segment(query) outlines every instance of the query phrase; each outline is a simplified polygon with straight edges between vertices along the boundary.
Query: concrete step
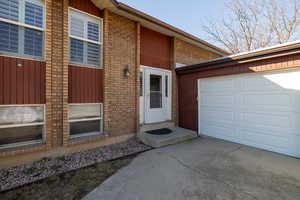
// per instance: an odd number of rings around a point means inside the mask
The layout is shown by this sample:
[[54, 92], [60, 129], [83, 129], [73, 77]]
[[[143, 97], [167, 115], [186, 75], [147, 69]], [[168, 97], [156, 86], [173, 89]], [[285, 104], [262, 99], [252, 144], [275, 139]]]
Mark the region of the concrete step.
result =
[[144, 132], [148, 131], [153, 130], [164, 128], [170, 128], [175, 126], [175, 123], [173, 122], [165, 122], [161, 123], [147, 124], [143, 124], [145, 125], [140, 126], [140, 132]]
[[173, 131], [171, 134], [163, 135], [152, 135], [145, 132], [138, 133], [137, 136], [143, 143], [152, 147], [157, 148], [169, 145], [180, 143], [197, 137], [197, 133], [193, 131], [185, 129], [178, 127], [171, 127], [169, 128]]

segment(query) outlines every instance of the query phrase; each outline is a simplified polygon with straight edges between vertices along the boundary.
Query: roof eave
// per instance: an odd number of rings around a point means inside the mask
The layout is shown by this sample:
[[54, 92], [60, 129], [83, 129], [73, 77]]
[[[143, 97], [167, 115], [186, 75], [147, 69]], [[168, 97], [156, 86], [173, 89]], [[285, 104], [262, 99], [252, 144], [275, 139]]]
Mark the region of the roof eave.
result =
[[299, 41], [289, 44], [289, 43], [285, 45], [280, 45], [273, 47], [267, 48], [262, 50], [258, 50], [230, 56], [219, 58], [212, 60], [207, 61], [179, 68], [176, 69], [176, 72], [180, 74], [206, 70], [211, 69], [224, 67], [231, 66], [235, 64], [238, 64], [251, 62], [273, 58], [285, 56], [295, 54], [299, 54], [300, 52], [300, 41]]
[[119, 2], [115, 0], [92, 0], [96, 6], [103, 10], [105, 8], [110, 9], [117, 8], [117, 9], [127, 13], [140, 19], [136, 21], [143, 22], [143, 19], [144, 20], [161, 27], [169, 31], [169, 32], [173, 32], [174, 34], [168, 36], [172, 36], [174, 37], [178, 36], [178, 38], [190, 43], [195, 44], [200, 47], [220, 55], [221, 56], [226, 56], [230, 54], [224, 50], [213, 45], [203, 40], [183, 31], [164, 22], [144, 13], [129, 6], [123, 3]]

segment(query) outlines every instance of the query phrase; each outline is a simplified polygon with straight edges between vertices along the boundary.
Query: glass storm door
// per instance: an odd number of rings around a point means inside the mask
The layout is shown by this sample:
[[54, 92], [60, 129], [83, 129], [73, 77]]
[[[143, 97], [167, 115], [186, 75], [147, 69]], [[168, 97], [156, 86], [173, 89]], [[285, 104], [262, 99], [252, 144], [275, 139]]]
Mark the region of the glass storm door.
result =
[[171, 83], [170, 76], [171, 72], [164, 70], [149, 68], [144, 68], [145, 82], [145, 94], [146, 92], [145, 99], [145, 123], [156, 123], [171, 120]]

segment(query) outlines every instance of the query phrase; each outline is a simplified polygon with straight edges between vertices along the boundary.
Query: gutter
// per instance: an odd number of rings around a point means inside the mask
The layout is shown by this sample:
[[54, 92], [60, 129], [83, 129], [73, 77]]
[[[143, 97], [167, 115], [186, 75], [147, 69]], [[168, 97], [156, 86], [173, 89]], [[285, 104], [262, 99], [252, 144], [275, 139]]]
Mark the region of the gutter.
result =
[[269, 59], [296, 54], [300, 54], [300, 41], [294, 41], [296, 42], [291, 42], [287, 43], [266, 48], [256, 50], [248, 52], [237, 54], [225, 57], [215, 59], [195, 64], [175, 69], [178, 74], [184, 74], [198, 71], [202, 71], [230, 66], [235, 64], [239, 64], [252, 62], [256, 61]]

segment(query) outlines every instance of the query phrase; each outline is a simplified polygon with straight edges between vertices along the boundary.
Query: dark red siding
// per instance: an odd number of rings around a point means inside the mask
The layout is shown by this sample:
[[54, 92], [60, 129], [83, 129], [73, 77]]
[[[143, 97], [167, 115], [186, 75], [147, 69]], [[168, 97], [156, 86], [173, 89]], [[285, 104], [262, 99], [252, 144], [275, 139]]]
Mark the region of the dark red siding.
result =
[[[45, 104], [45, 62], [29, 60], [22, 59], [9, 57], [4, 57], [0, 56], [0, 104]], [[23, 65], [20, 67], [16, 66], [19, 64]]]
[[84, 67], [70, 66], [69, 67], [69, 103], [98, 103], [103, 102], [103, 69], [97, 69]]
[[204, 69], [200, 69], [188, 72], [178, 72], [178, 88], [179, 110], [179, 124], [181, 127], [191, 129], [197, 131], [198, 127], [198, 113], [197, 90], [197, 80], [203, 78], [221, 76], [237, 74], [246, 73], [264, 72], [265, 71], [277, 70], [291, 68], [300, 67], [300, 53], [295, 55], [283, 56], [281, 57], [268, 59], [246, 63], [240, 64], [235, 64], [224, 67], [218, 68]]
[[167, 69], [171, 69], [171, 38], [169, 37], [154, 31], [148, 29], [141, 26], [141, 65], [160, 68]]
[[97, 7], [89, 0], [70, 0], [69, 2], [69, 6], [79, 10], [83, 11], [92, 15], [94, 15], [102, 18], [103, 16], [103, 12]]

